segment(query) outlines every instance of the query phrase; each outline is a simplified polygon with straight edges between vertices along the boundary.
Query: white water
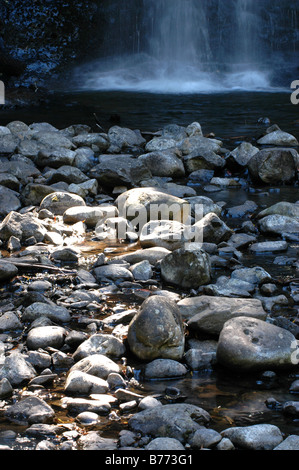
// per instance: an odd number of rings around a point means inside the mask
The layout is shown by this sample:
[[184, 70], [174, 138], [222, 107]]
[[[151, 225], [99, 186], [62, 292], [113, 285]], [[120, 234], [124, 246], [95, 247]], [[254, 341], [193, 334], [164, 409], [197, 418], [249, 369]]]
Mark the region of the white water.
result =
[[232, 50], [226, 52], [222, 60], [224, 67], [217, 64], [214, 59], [214, 52], [211, 48], [211, 30], [208, 26], [209, 16], [208, 4], [199, 0], [143, 0], [143, 20], [135, 24], [134, 51], [100, 59], [91, 63], [77, 71], [78, 88], [89, 90], [111, 90], [162, 93], [219, 93], [234, 90], [259, 91], [272, 91], [267, 70], [263, 70], [263, 46], [260, 42], [257, 32], [262, 26], [256, 7], [259, 0], [236, 0], [232, 18], [231, 32], [233, 40]]

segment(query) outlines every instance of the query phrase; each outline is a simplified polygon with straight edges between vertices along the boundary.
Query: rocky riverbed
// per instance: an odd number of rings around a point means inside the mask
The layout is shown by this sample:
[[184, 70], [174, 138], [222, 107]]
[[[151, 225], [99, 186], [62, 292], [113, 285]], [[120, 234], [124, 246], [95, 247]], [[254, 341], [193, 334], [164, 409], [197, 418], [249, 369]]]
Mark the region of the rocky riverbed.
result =
[[[14, 121], [0, 128], [0, 282], [0, 449], [77, 450], [81, 449], [122, 450], [247, 450], [299, 449], [299, 436], [295, 429], [299, 414], [298, 385], [299, 289], [298, 258], [299, 240], [298, 141], [294, 136], [273, 125], [256, 139], [249, 138], [228, 148], [213, 134], [205, 136], [198, 121], [184, 127], [173, 124], [150, 134], [113, 125], [107, 133], [94, 131], [83, 123], [59, 130], [49, 123], [26, 123]], [[200, 374], [217, 371], [226, 374], [254, 375], [266, 385], [261, 409], [262, 418], [254, 414], [249, 423], [240, 425], [228, 417], [219, 424], [220, 405], [210, 408], [199, 406], [176, 385], [180, 379], [195, 381]], [[279, 401], [271, 384], [281, 377], [287, 377], [284, 386], [291, 399]], [[293, 424], [293, 431], [288, 433], [271, 422], [271, 409]], [[166, 383], [162, 393], [149, 392], [149, 384]], [[237, 203], [222, 199], [226, 193]], [[275, 203], [269, 202], [273, 193], [278, 197]]]

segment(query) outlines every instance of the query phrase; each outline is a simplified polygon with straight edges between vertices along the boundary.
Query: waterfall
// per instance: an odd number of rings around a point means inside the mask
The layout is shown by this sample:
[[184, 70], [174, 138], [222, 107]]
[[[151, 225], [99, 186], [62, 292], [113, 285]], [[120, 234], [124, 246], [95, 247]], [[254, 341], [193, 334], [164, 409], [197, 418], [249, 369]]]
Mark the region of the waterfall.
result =
[[[96, 90], [114, 90], [143, 91], [161, 93], [212, 93], [238, 89], [251, 90], [270, 90], [269, 73], [266, 63], [270, 56], [269, 46], [263, 39], [264, 34], [265, 5], [268, 0], [128, 0], [114, 0], [115, 9], [111, 11], [107, 35], [107, 41], [103, 43], [101, 57], [80, 69], [80, 81], [84, 75], [84, 88]], [[273, 20], [269, 14], [269, 23]]]

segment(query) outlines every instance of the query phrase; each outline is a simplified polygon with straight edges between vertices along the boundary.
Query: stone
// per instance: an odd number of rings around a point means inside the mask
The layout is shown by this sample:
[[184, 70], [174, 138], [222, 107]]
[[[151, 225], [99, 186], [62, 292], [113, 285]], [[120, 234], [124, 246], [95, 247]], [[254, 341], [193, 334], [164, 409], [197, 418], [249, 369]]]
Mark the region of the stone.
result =
[[117, 440], [109, 438], [105, 438], [101, 437], [100, 432], [93, 431], [81, 436], [78, 440], [78, 444], [82, 450], [86, 450], [91, 451], [91, 450], [96, 451], [100, 450], [101, 451], [117, 451]]
[[299, 436], [297, 435], [290, 435], [285, 439], [277, 446], [272, 450], [280, 451], [284, 451], [282, 450], [289, 451], [299, 450]]
[[80, 252], [79, 250], [72, 247], [64, 247], [62, 248], [55, 248], [50, 257], [52, 260], [64, 262], [78, 262], [79, 256], [80, 256]]
[[112, 187], [126, 185], [132, 186], [137, 185], [142, 181], [152, 177], [152, 174], [147, 166], [137, 159], [129, 155], [101, 155], [99, 158], [99, 163], [92, 168], [89, 172], [89, 177], [97, 180], [100, 185], [107, 187]]
[[147, 396], [143, 398], [139, 401], [138, 407], [140, 411], [151, 408], [161, 406], [163, 406], [161, 402], [157, 399], [151, 396]]
[[185, 448], [179, 440], [171, 438], [155, 438], [157, 439], [153, 439], [150, 443], [145, 446], [145, 450], [148, 451], [156, 451], [160, 450], [167, 451], [183, 451], [186, 449]]
[[108, 132], [108, 138], [111, 146], [114, 146], [120, 149], [124, 149], [137, 146], [138, 147], [144, 145], [146, 141], [142, 136], [139, 131], [136, 131], [118, 126], [112, 126]]
[[42, 327], [37, 327], [30, 330], [27, 336], [26, 344], [29, 349], [36, 350], [40, 348], [52, 347], [58, 349], [62, 347], [64, 343], [64, 339], [66, 335], [66, 331], [63, 327], [55, 326], [40, 326]]
[[281, 201], [261, 211], [257, 214], [257, 218], [260, 219], [269, 215], [281, 215], [297, 219], [299, 218], [299, 204], [297, 203], [291, 203], [287, 201]]
[[250, 426], [229, 428], [221, 432], [221, 436], [228, 438], [232, 442], [235, 447], [246, 450], [272, 450], [276, 447], [283, 441], [283, 437], [281, 432], [277, 426], [269, 424], [257, 424]]
[[165, 256], [161, 262], [161, 275], [163, 280], [169, 284], [179, 286], [184, 289], [188, 289], [197, 288], [209, 282], [211, 277], [211, 264], [209, 255], [204, 251], [193, 246], [191, 242], [190, 247], [178, 249]]
[[280, 235], [289, 234], [299, 234], [299, 221], [295, 218], [277, 214], [274, 215], [269, 215], [261, 219], [258, 223], [258, 227], [261, 232], [267, 234], [276, 234]]
[[208, 214], [210, 213], [214, 213], [219, 217], [221, 214], [222, 210], [221, 206], [215, 203], [212, 199], [205, 196], [193, 196], [195, 197], [190, 197], [186, 198], [186, 199], [191, 206], [191, 212], [194, 217], [195, 217], [195, 221], [197, 222], [202, 218]]
[[189, 328], [209, 334], [214, 335], [219, 335], [224, 325], [229, 319], [243, 316], [257, 318], [261, 320], [266, 320], [267, 314], [264, 309], [262, 303], [259, 299], [230, 298], [224, 297], [201, 295], [203, 296], [186, 298], [178, 302], [178, 306], [180, 310], [182, 317], [188, 324]]
[[[18, 330], [23, 328], [23, 326], [18, 317], [14, 312], [4, 312], [0, 317], [0, 332], [8, 331], [12, 330]], [[1, 264], [0, 267], [1, 269]]]
[[144, 261], [148, 261], [151, 265], [156, 266], [166, 255], [170, 253], [170, 250], [160, 247], [152, 247], [154, 248], [140, 249], [135, 251], [131, 253], [128, 253], [114, 257], [113, 260], [116, 262], [127, 262], [131, 264], [135, 264]]
[[13, 211], [8, 214], [0, 224], [0, 240], [7, 242], [12, 235], [18, 238], [23, 242], [28, 238], [33, 236], [37, 242], [43, 242], [46, 231], [45, 227], [42, 224], [39, 219], [35, 217], [33, 213], [27, 213], [23, 214]]
[[40, 204], [40, 209], [47, 209], [55, 215], [63, 215], [65, 211], [69, 208], [76, 206], [84, 206], [86, 205], [84, 200], [81, 196], [74, 194], [66, 192], [61, 192], [57, 191], [44, 197]]
[[271, 253], [275, 252], [286, 251], [288, 248], [288, 243], [285, 241], [270, 241], [268, 242], [263, 242], [255, 243], [251, 245], [250, 250], [251, 251], [255, 253]]
[[78, 361], [82, 359], [91, 355], [96, 354], [106, 355], [109, 357], [120, 357], [125, 354], [126, 349], [122, 342], [117, 338], [112, 335], [106, 334], [94, 334], [79, 345], [73, 355], [75, 361]]
[[21, 208], [21, 203], [19, 198], [19, 194], [15, 191], [7, 187], [0, 185], [0, 218], [2, 218], [9, 214], [12, 211], [16, 211]]
[[288, 133], [281, 130], [276, 130], [274, 131], [269, 133], [264, 136], [257, 141], [258, 145], [262, 145], [293, 146], [298, 146], [299, 144], [296, 138], [292, 135]]
[[133, 275], [130, 270], [120, 264], [112, 264], [96, 267], [93, 272], [95, 277], [98, 282], [109, 282], [113, 281], [113, 282], [129, 280], [127, 281], [133, 281]]
[[235, 170], [236, 169], [245, 168], [248, 164], [251, 158], [259, 152], [259, 149], [248, 142], [243, 142], [229, 154], [226, 160], [227, 162], [228, 167]]
[[185, 170], [184, 165], [181, 159], [176, 151], [167, 150], [165, 151], [157, 152], [153, 152], [139, 156], [138, 159], [142, 164], [147, 166], [153, 176], [168, 177], [179, 178], [185, 176]]
[[55, 415], [55, 413], [51, 406], [48, 405], [45, 401], [38, 397], [32, 396], [33, 397], [28, 397], [17, 402], [7, 408], [5, 415], [8, 420], [22, 424], [47, 423], [52, 422]]
[[110, 373], [120, 373], [120, 367], [113, 360], [108, 357], [101, 354], [94, 354], [84, 358], [80, 360], [75, 364], [72, 367], [69, 372], [74, 370], [78, 370], [89, 374], [94, 375], [103, 379], [106, 380]]
[[129, 428], [136, 432], [140, 432], [144, 435], [149, 434], [154, 437], [164, 437], [177, 439], [182, 443], [186, 442], [202, 425], [207, 425], [210, 420], [210, 414], [201, 408], [191, 404], [170, 404], [152, 408], [140, 412], [136, 414], [129, 419]]
[[194, 228], [198, 233], [198, 237], [201, 237], [202, 241], [207, 242], [218, 244], [221, 242], [229, 240], [229, 239], [233, 233], [231, 229], [214, 213], [209, 213], [194, 224]]
[[62, 306], [52, 305], [47, 303], [41, 302], [33, 302], [30, 306], [26, 307], [22, 314], [22, 320], [31, 322], [38, 318], [45, 316], [54, 322], [63, 323], [69, 322], [71, 319], [71, 315], [68, 309]]
[[163, 379], [168, 378], [181, 377], [187, 374], [188, 370], [184, 365], [177, 361], [170, 359], [156, 359], [145, 366], [143, 374], [145, 379]]
[[146, 223], [152, 220], [166, 219], [167, 220], [175, 220], [184, 224], [189, 217], [190, 209], [189, 205], [185, 200], [157, 190], [154, 188], [147, 187], [149, 188], [134, 188], [123, 193], [116, 199], [115, 204], [118, 208], [120, 215], [130, 220], [131, 221], [136, 220], [136, 224], [139, 223], [139, 232]]
[[259, 370], [286, 369], [294, 367], [294, 362], [293, 355], [296, 354], [297, 345], [295, 337], [289, 331], [256, 318], [241, 317], [237, 317], [229, 320], [225, 323], [219, 337], [217, 352], [217, 361], [221, 364], [231, 369], [249, 371]]
[[107, 392], [109, 388], [108, 382], [103, 379], [87, 373], [78, 370], [74, 370], [68, 374], [64, 390], [66, 394], [89, 395], [92, 393], [97, 394], [103, 394]]
[[47, 149], [39, 151], [36, 159], [35, 160], [36, 164], [40, 167], [49, 167], [57, 169], [64, 165], [72, 166], [75, 158], [75, 152], [67, 148], [61, 147], [56, 150], [51, 149]]
[[73, 183], [69, 185], [68, 190], [69, 192], [77, 194], [84, 198], [85, 198], [89, 196], [96, 196], [98, 192], [98, 183], [96, 179], [90, 179], [86, 181], [78, 184]]
[[145, 360], [152, 360], [160, 358], [180, 360], [184, 352], [184, 346], [185, 342], [182, 322], [179, 310], [175, 303], [161, 296], [152, 296], [143, 302], [140, 310], [134, 317], [129, 326], [127, 341], [131, 350], [138, 358]]
[[26, 359], [22, 354], [17, 352], [14, 352], [8, 356], [6, 356], [3, 365], [0, 364], [0, 379], [7, 379], [12, 386], [19, 386], [25, 382], [30, 380], [36, 376], [36, 372], [34, 368]]
[[216, 358], [217, 348], [217, 341], [211, 340], [195, 340], [187, 342], [189, 348], [184, 355], [184, 359], [187, 365], [191, 370], [196, 371], [203, 370], [212, 369], [217, 362]]
[[99, 420], [99, 417], [97, 413], [91, 412], [86, 411], [86, 412], [79, 413], [76, 418], [77, 422], [84, 426], [92, 426], [98, 424]]
[[295, 149], [272, 148], [262, 150], [251, 158], [248, 164], [248, 167], [251, 178], [255, 181], [270, 184], [284, 184], [291, 183], [296, 177], [298, 161], [298, 154]]
[[156, 221], [151, 221], [145, 224], [142, 229], [139, 238], [140, 244], [142, 248], [148, 248], [157, 246], [166, 248], [171, 251], [175, 250], [184, 246], [184, 244], [188, 242], [191, 234], [191, 230], [189, 234], [188, 227], [181, 223], [176, 221], [166, 220], [154, 220]]
[[4, 378], [0, 379], [0, 397], [1, 399], [6, 398], [12, 395], [13, 391], [13, 387], [12, 386], [7, 378]]
[[9, 262], [5, 261], [2, 261], [0, 258], [0, 282], [5, 282], [10, 280], [18, 274], [18, 268], [13, 264]]
[[199, 450], [203, 448], [212, 448], [216, 446], [222, 439], [222, 435], [216, 431], [212, 429], [208, 429], [204, 427], [202, 427], [196, 431], [189, 442], [190, 445], [192, 449], [196, 449]]

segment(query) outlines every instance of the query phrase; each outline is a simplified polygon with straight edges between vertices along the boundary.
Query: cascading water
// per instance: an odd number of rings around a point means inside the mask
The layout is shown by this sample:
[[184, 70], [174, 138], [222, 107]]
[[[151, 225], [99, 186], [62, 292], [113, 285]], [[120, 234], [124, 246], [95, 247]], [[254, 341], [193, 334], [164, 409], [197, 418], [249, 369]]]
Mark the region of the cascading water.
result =
[[265, 15], [267, 0], [127, 0], [124, 4], [119, 0], [114, 2], [115, 10], [111, 10], [106, 40], [102, 45], [100, 58], [79, 69], [80, 80], [83, 88], [91, 90], [115, 90], [144, 91], [160, 93], [211, 93], [232, 90], [271, 90], [269, 62], [273, 46], [263, 40], [263, 21], [268, 20], [268, 30], [272, 19], [271, 15]]

